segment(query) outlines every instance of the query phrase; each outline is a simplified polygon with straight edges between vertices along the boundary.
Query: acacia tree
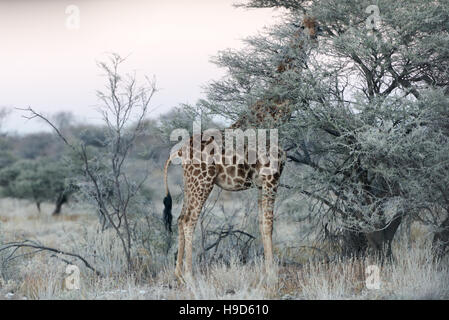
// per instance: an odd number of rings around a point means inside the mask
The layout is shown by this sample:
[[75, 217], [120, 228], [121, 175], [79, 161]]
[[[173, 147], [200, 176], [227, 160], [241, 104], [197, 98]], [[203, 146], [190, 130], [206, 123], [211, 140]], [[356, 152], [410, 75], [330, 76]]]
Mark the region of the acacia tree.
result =
[[3, 122], [9, 113], [9, 110], [7, 108], [1, 107], [0, 108], [0, 130], [1, 128], [1, 127], [3, 123]]
[[446, 92], [440, 90], [428, 95], [420, 102], [425, 105], [419, 115], [419, 125], [413, 131], [403, 137], [399, 143], [403, 148], [403, 152], [407, 154], [409, 160], [407, 165], [396, 169], [405, 178], [403, 183], [407, 196], [407, 203], [410, 211], [416, 213], [416, 219], [429, 226], [434, 233], [433, 243], [439, 258], [448, 253], [449, 241], [449, 117], [449, 100]]
[[0, 108], [0, 169], [1, 169], [11, 163], [14, 162], [13, 157], [9, 152], [7, 144], [4, 140], [4, 138], [2, 134], [1, 133], [3, 122], [9, 113], [9, 110], [5, 108]]
[[56, 203], [55, 212], [59, 209], [59, 213], [64, 202], [60, 203], [59, 197], [67, 196], [70, 191], [70, 187], [67, 182], [68, 172], [63, 164], [59, 162], [46, 159], [39, 159], [37, 160], [20, 160], [13, 163], [0, 169], [0, 185], [2, 188], [2, 196], [31, 200], [35, 203], [39, 212], [42, 203], [46, 201]]
[[[340, 1], [336, 0], [301, 1], [249, 0], [239, 5], [254, 8], [274, 7], [287, 9], [282, 22], [260, 35], [246, 40], [246, 48], [239, 51], [229, 50], [221, 52], [214, 62], [227, 70], [227, 77], [209, 84], [207, 98], [199, 103], [206, 111], [233, 120], [248, 112], [248, 106], [260, 99], [273, 96], [288, 102], [292, 112], [291, 119], [281, 126], [282, 142], [292, 164], [287, 180], [293, 191], [300, 192], [307, 196], [313, 205], [312, 213], [316, 222], [330, 238], [340, 245], [345, 255], [364, 254], [369, 246], [379, 253], [386, 244], [388, 249], [404, 215], [418, 216], [425, 203], [436, 201], [433, 189], [437, 187], [425, 172], [435, 164], [446, 161], [449, 154], [438, 152], [438, 143], [445, 141], [439, 133], [447, 123], [449, 54], [449, 1], [413, 0], [380, 0], [376, 2], [380, 23], [372, 23], [371, 1], [359, 0]], [[321, 30], [316, 43], [305, 43], [300, 50], [290, 47], [301, 17], [305, 14], [315, 17], [319, 23]], [[276, 72], [276, 65], [287, 56], [294, 67], [280, 74]], [[425, 120], [437, 107], [438, 100], [440, 122]], [[416, 157], [420, 148], [425, 151], [426, 162]], [[434, 173], [448, 177], [444, 165]], [[421, 192], [427, 195], [416, 199], [416, 194]], [[419, 185], [428, 185], [428, 189], [420, 190]], [[447, 180], [436, 179], [440, 184]], [[447, 185], [439, 187], [447, 191]]]

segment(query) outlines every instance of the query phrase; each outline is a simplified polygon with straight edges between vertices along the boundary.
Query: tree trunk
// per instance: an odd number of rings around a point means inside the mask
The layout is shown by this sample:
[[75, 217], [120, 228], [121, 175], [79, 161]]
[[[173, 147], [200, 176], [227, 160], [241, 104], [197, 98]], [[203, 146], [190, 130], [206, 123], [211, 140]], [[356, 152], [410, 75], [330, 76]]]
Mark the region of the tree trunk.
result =
[[435, 251], [436, 257], [440, 258], [444, 256], [444, 255], [448, 253], [449, 239], [449, 209], [448, 211], [448, 215], [444, 221], [442, 223], [440, 227], [442, 230], [438, 232], [435, 233], [433, 239], [433, 246]]
[[366, 253], [368, 246], [368, 242], [364, 233], [348, 230], [343, 233], [342, 237], [342, 241], [341, 245], [343, 257], [363, 257]]
[[[399, 215], [395, 217], [387, 227], [381, 230], [366, 234], [367, 239], [369, 243], [375, 254], [379, 256], [382, 260], [384, 257], [384, 253], [386, 258], [392, 258], [392, 253], [391, 244], [394, 237], [400, 225], [403, 217]], [[383, 251], [386, 250], [386, 252]]]
[[352, 231], [346, 231], [343, 236], [342, 247], [343, 252], [341, 253], [346, 257], [363, 257], [367, 254], [369, 249], [374, 255], [379, 257], [382, 261], [384, 257], [388, 258], [392, 258], [392, 254], [391, 243], [402, 220], [402, 216], [395, 217], [388, 226], [381, 230], [370, 233], [364, 233]]
[[53, 216], [57, 216], [60, 215], [62, 207], [62, 205], [68, 201], [67, 197], [65, 193], [61, 193], [58, 197], [56, 201], [56, 206], [52, 214]]
[[41, 203], [36, 201], [36, 207], [37, 207], [39, 214], [41, 211]]

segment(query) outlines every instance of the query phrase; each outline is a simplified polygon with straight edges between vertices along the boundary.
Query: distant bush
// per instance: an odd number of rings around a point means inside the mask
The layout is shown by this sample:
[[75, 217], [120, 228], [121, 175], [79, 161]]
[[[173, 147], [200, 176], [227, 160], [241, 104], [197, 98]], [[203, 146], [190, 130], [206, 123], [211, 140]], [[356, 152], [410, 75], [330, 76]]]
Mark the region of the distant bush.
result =
[[60, 196], [69, 190], [70, 188], [66, 180], [68, 176], [68, 171], [61, 161], [53, 161], [43, 158], [35, 160], [20, 160], [10, 165], [5, 167], [0, 170], [0, 179], [1, 195], [5, 197], [10, 197], [29, 200], [35, 203], [39, 211], [41, 203], [45, 201], [56, 202]]

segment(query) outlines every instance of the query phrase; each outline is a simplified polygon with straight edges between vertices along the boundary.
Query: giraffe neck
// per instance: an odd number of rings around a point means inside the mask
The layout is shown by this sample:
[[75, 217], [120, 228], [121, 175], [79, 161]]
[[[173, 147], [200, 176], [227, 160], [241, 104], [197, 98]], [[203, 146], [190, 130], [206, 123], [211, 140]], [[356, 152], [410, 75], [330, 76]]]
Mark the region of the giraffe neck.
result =
[[[290, 118], [292, 112], [289, 100], [278, 96], [267, 97], [269, 98], [260, 99], [249, 107], [249, 112], [241, 117], [228, 128], [233, 129], [257, 127], [266, 123], [270, 123], [276, 126], [286, 121]], [[302, 49], [304, 44], [304, 37], [310, 37], [314, 39], [316, 36], [316, 29], [317, 27], [315, 19], [307, 16], [305, 16], [303, 20], [303, 29], [300, 28], [295, 34], [290, 47]], [[276, 70], [279, 75], [289, 70], [294, 70], [295, 66], [293, 65], [295, 58], [287, 56], [286, 55], [278, 65]]]

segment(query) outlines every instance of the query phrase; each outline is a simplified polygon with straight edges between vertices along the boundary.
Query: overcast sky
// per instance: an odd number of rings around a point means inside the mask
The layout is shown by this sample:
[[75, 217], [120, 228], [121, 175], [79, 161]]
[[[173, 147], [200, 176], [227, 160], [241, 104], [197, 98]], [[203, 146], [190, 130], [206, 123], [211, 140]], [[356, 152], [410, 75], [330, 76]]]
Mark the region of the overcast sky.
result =
[[[104, 59], [107, 52], [116, 52], [124, 56], [129, 55], [124, 71], [136, 70], [138, 74], [155, 75], [160, 90], [153, 100], [154, 117], [181, 103], [194, 103], [201, 95], [201, 86], [223, 74], [208, 60], [221, 49], [241, 47], [241, 38], [254, 34], [265, 26], [273, 23], [277, 14], [269, 9], [248, 10], [233, 7], [234, 0], [57, 0], [0, 0], [0, 107], [21, 108], [30, 106], [46, 114], [51, 114], [60, 111], [72, 111], [80, 121], [99, 122], [99, 117], [94, 108], [98, 103], [94, 92], [104, 85], [95, 61]], [[6, 131], [24, 133], [45, 129], [45, 125], [39, 122], [22, 119], [20, 112], [14, 111], [5, 123]], [[76, 12], [79, 8], [79, 29], [76, 28]]]

